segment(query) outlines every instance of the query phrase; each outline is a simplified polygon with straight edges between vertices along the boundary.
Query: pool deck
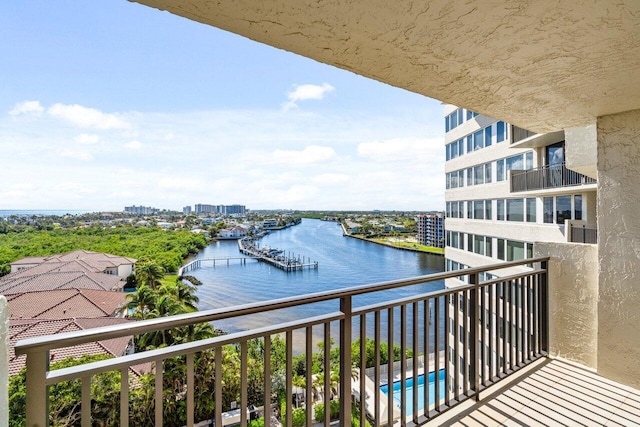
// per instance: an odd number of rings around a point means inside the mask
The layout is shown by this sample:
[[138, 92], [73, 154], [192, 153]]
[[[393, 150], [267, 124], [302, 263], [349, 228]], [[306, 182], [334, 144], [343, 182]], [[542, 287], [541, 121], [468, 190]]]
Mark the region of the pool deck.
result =
[[490, 426], [632, 426], [640, 425], [640, 390], [633, 389], [602, 377], [587, 369], [573, 363], [557, 359], [543, 359], [522, 370], [522, 374], [507, 383], [499, 383], [482, 392], [480, 402], [468, 401], [427, 424], [429, 426], [453, 426], [457, 427]]

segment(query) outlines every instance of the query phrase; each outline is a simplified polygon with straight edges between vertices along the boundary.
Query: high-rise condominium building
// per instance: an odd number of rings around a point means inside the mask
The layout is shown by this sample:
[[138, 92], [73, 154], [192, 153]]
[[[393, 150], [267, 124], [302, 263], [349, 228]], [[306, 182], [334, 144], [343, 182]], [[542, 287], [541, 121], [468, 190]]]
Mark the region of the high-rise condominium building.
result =
[[[536, 242], [567, 242], [596, 243], [596, 180], [567, 169], [564, 159], [564, 132], [537, 134], [453, 105], [445, 105], [446, 192], [446, 267], [449, 271], [499, 262], [532, 258]], [[448, 288], [462, 283], [456, 278], [447, 281]]]
[[420, 244], [435, 247], [444, 247], [444, 239], [445, 221], [444, 214], [440, 213], [435, 214], [417, 215], [416, 220], [418, 231], [417, 239]]

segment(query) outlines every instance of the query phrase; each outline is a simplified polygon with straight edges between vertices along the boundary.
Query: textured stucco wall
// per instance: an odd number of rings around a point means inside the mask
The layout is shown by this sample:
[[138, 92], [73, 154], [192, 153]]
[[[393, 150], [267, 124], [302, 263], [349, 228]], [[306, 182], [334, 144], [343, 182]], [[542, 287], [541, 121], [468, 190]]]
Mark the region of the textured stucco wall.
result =
[[598, 374], [640, 389], [640, 110], [598, 118], [597, 124], [598, 140], [598, 223], [599, 269], [598, 350]]
[[5, 297], [0, 294], [0, 427], [8, 427], [8, 376], [9, 354], [9, 313], [7, 301]]
[[595, 369], [597, 365], [597, 327], [598, 269], [597, 265], [598, 251], [596, 245], [590, 245], [559, 243], [536, 242], [534, 249], [535, 256], [551, 256], [549, 274], [550, 352], [551, 356], [559, 356], [582, 364]]
[[597, 135], [596, 124], [586, 126], [567, 129], [565, 131], [565, 139], [566, 143], [565, 158], [567, 166], [570, 169], [590, 177], [597, 179]]
[[136, 0], [141, 3], [239, 34], [260, 42], [290, 51], [396, 86], [473, 110], [539, 132], [543, 132], [587, 125], [599, 116], [640, 108], [640, 85], [635, 84], [634, 77], [640, 74], [640, 46], [637, 36], [640, 32], [640, 3], [636, 0], [547, 0], [421, 1], [399, 0], [371, 0], [359, 2], [339, 0], [280, 0], [266, 1], [244, 0]]

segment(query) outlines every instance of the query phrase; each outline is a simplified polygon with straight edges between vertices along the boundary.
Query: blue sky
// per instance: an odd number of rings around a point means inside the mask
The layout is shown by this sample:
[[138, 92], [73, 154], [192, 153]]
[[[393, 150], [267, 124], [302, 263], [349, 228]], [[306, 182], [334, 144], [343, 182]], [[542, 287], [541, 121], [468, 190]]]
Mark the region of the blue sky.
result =
[[23, 1], [0, 3], [0, 80], [0, 209], [67, 209], [122, 210], [125, 205], [138, 204], [175, 209], [197, 203], [244, 204], [253, 209], [431, 210], [443, 208], [444, 177], [443, 118], [439, 102], [158, 10], [125, 1]]

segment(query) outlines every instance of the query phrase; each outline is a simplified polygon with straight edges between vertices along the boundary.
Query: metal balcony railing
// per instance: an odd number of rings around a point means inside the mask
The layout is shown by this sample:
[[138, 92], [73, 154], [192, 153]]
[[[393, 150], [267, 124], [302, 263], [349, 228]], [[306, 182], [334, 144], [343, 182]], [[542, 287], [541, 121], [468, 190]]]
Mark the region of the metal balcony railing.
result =
[[[193, 426], [197, 421], [194, 410], [200, 397], [213, 395], [213, 408], [207, 419], [215, 421], [215, 426], [223, 426], [223, 394], [232, 391], [222, 382], [223, 348], [232, 345], [239, 349], [239, 389], [237, 397], [241, 425], [247, 425], [249, 405], [263, 405], [266, 410], [265, 425], [269, 426], [273, 392], [283, 393], [288, 404], [293, 401], [293, 369], [294, 333], [301, 335], [306, 366], [311, 366], [314, 335], [320, 335], [325, 344], [320, 353], [321, 371], [339, 373], [337, 391], [342, 425], [349, 425], [354, 408], [373, 425], [422, 424], [471, 397], [478, 400], [480, 391], [548, 353], [548, 316], [547, 257], [354, 287], [126, 324], [23, 340], [15, 345], [16, 354], [27, 354], [26, 401], [28, 427], [49, 425], [49, 404], [48, 387], [64, 381], [81, 381], [79, 406], [82, 426], [90, 426], [99, 413], [92, 414], [91, 379], [104, 372], [120, 372], [119, 412], [120, 426], [129, 426], [130, 390], [145, 385], [129, 379], [129, 368], [149, 361], [155, 364], [155, 379], [144, 383], [153, 388], [148, 394], [156, 398], [145, 425], [163, 426], [163, 404], [180, 400], [186, 409], [186, 417], [176, 425]], [[264, 313], [276, 320], [283, 309], [313, 305], [322, 309], [322, 315], [286, 322], [265, 322], [263, 327], [56, 370], [49, 370], [50, 350], [103, 340]], [[262, 343], [263, 402], [248, 401], [248, 342], [255, 339]], [[406, 287], [409, 297], [366, 306], [354, 306], [353, 301], [360, 295]], [[429, 293], [410, 292], [411, 286], [465, 275], [471, 284]], [[177, 357], [186, 372], [182, 385], [163, 383], [163, 365]], [[311, 403], [314, 391], [311, 368], [304, 373], [305, 416], [307, 427], [312, 424], [314, 416]], [[522, 265], [522, 273], [480, 282], [483, 273]], [[202, 376], [194, 377], [203, 359], [209, 360], [207, 372], [214, 382], [213, 386], [201, 390]], [[435, 371], [433, 389], [424, 381], [424, 398], [418, 394], [419, 374]], [[274, 335], [284, 335], [286, 355], [271, 354]], [[328, 399], [334, 386], [329, 375], [324, 375], [319, 394]], [[339, 364], [331, 366], [332, 335], [337, 335]], [[399, 384], [400, 394], [380, 392], [381, 383]], [[367, 340], [373, 341], [373, 363], [366, 364]], [[293, 410], [287, 409], [282, 424], [291, 427]], [[400, 344], [400, 360], [395, 364], [392, 344]], [[330, 423], [330, 405], [324, 405], [324, 426]], [[352, 344], [360, 339], [358, 360], [352, 356]], [[209, 359], [201, 358], [202, 352], [212, 352]], [[286, 360], [275, 363], [279, 356]]]
[[584, 226], [571, 226], [570, 237], [570, 241], [574, 243], [580, 243], [597, 244], [597, 229], [593, 228], [588, 228]]
[[519, 127], [512, 124], [511, 128], [512, 136], [511, 143], [515, 143], [530, 137], [537, 134], [536, 132], [533, 132]]
[[528, 170], [510, 170], [510, 184], [511, 192], [517, 192], [555, 188], [582, 185], [596, 183], [596, 180], [566, 168], [565, 163], [556, 165], [544, 166]]

